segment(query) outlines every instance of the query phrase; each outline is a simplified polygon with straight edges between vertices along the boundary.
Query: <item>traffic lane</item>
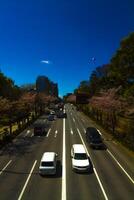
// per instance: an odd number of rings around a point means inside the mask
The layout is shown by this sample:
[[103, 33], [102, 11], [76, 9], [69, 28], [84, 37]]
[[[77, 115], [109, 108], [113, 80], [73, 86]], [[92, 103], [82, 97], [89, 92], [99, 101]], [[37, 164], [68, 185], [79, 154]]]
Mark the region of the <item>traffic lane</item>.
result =
[[[102, 182], [109, 199], [126, 199], [126, 197], [129, 197], [131, 200], [134, 193], [134, 189], [133, 185], [126, 175], [125, 174], [113, 159], [112, 159], [107, 150], [94, 150], [90, 148], [88, 143], [87, 143], [85, 138], [85, 134], [82, 128], [82, 126], [80, 129], [83, 136], [83, 139], [85, 143], [89, 153], [93, 161], [95, 167], [97, 171]], [[122, 191], [123, 189], [123, 193]], [[80, 123], [79, 124], [80, 126]]]
[[3, 200], [14, 199], [18, 199], [18, 194], [19, 196], [20, 189], [24, 183], [26, 178], [28, 175], [30, 171], [30, 169], [34, 161], [34, 159], [30, 158], [31, 162], [27, 162], [25, 161], [29, 159], [28, 157], [26, 160], [25, 155], [24, 157], [20, 159], [18, 157], [18, 160], [14, 159], [10, 165], [4, 170], [0, 177], [0, 199]]
[[[115, 142], [112, 138], [112, 136], [107, 134], [103, 129], [98, 129], [101, 131], [102, 135], [102, 136], [104, 139], [104, 144], [105, 144], [107, 149], [109, 149], [118, 161], [123, 167], [131, 177], [134, 177], [134, 154], [118, 143]], [[80, 119], [82, 118], [77, 118], [79, 124], [79, 126], [80, 124], [83, 129], [83, 130], [87, 128], [86, 127], [90, 126], [94, 126], [95, 128], [95, 125], [91, 123], [91, 119], [88, 123], [88, 121], [86, 122], [84, 122]]]
[[[14, 198], [14, 196], [18, 195], [19, 189], [19, 187], [23, 187], [20, 185], [23, 185], [26, 177], [25, 175], [29, 173], [28, 172], [31, 167], [31, 162], [38, 158], [38, 154], [40, 158], [41, 157], [44, 150], [44, 145], [46, 138], [44, 137], [28, 137], [28, 136], [24, 138], [23, 137], [18, 139], [14, 142], [9, 144], [7, 148], [6, 147], [3, 153], [3, 157], [11, 156], [9, 157], [13, 160], [15, 161], [11, 163], [12, 165], [10, 166], [2, 173], [0, 181], [0, 190], [5, 197], [4, 196], [1, 198], [5, 199], [8, 199], [8, 197], [12, 197], [13, 200]], [[19, 185], [18, 182], [18, 178], [19, 180]], [[3, 176], [4, 178], [4, 179], [2, 178]]]
[[134, 191], [134, 186], [132, 183], [119, 167], [106, 151], [92, 150], [90, 150], [90, 154], [91, 156], [98, 173], [102, 181], [107, 194], [109, 199], [120, 199], [118, 200], [125, 199], [133, 199]]
[[[92, 170], [88, 173], [77, 173], [73, 171], [72, 170], [71, 153], [71, 149], [72, 145], [78, 143], [78, 144], [82, 144], [81, 140], [77, 132], [77, 128], [73, 122], [72, 120], [72, 128], [75, 133], [76, 134], [72, 135], [71, 134], [69, 130], [70, 129], [70, 125], [69, 121], [66, 121], [66, 160], [67, 186], [67, 199], [72, 200], [70, 199], [74, 200], [74, 199], [78, 200], [85, 199], [83, 200], [90, 199], [104, 199], [104, 197], [100, 188], [97, 180], [95, 175]], [[69, 118], [69, 115], [68, 116]]]
[[[63, 123], [63, 121], [58, 122], [58, 120], [55, 125], [52, 129], [49, 136], [45, 138], [47, 139], [46, 140], [42, 148], [42, 154], [37, 157], [38, 162], [36, 166], [35, 165], [34, 173], [36, 173], [39, 175], [35, 176], [31, 176], [30, 180], [27, 186], [23, 196], [23, 199], [35, 200], [37, 199], [42, 200], [44, 197], [46, 200], [49, 199], [53, 199], [57, 200], [61, 199], [61, 189], [62, 171], [62, 134], [58, 136], [60, 136], [60, 138], [58, 137], [54, 138], [55, 133], [55, 129], [62, 129]], [[57, 160], [58, 158], [57, 167], [57, 171], [56, 175], [52, 176], [45, 176], [43, 177], [38, 174], [39, 170], [40, 161], [43, 154], [43, 153], [47, 151], [54, 151], [59, 154], [58, 155]]]

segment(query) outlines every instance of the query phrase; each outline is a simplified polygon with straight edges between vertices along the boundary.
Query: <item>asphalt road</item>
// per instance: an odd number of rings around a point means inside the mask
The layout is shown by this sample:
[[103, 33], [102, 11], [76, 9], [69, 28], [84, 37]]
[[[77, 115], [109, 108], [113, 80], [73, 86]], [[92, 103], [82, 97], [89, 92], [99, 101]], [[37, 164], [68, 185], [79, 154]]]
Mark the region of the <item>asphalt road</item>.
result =
[[[124, 148], [115, 141], [104, 130], [100, 129], [106, 148], [102, 150], [94, 150], [90, 148], [85, 138], [85, 131], [88, 126], [94, 126], [94, 123], [83, 114], [79, 112], [72, 106], [69, 103], [65, 108], [67, 115], [67, 119], [56, 119], [53, 121], [48, 123], [47, 131], [47, 135], [41, 137], [33, 136], [33, 126], [29, 127], [18, 136], [15, 140], [0, 151], [0, 200], [22, 200], [20, 199], [29, 200], [79, 200], [99, 200], [103, 199], [108, 200], [130, 200], [134, 198], [134, 156], [131, 154]], [[88, 173], [77, 173], [72, 171], [71, 158], [70, 153], [72, 144], [83, 144], [88, 154], [92, 164], [92, 170]], [[49, 176], [41, 177], [38, 172], [40, 162], [42, 155], [45, 151], [54, 151], [58, 153], [57, 172], [56, 176]], [[46, 124], [45, 116], [42, 116], [41, 121], [43, 120]]]

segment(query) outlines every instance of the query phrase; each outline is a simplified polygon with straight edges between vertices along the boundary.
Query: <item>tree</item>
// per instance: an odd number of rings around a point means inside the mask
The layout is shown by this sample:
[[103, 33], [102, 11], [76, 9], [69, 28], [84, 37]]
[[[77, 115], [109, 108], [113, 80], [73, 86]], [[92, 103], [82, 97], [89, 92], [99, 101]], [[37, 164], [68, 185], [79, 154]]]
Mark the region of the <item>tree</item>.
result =
[[120, 47], [117, 51], [115, 55], [111, 60], [110, 76], [108, 77], [113, 78], [113, 85], [116, 86], [122, 85], [124, 89], [130, 86], [134, 83], [134, 33], [132, 33], [126, 38], [124, 38], [121, 42]]

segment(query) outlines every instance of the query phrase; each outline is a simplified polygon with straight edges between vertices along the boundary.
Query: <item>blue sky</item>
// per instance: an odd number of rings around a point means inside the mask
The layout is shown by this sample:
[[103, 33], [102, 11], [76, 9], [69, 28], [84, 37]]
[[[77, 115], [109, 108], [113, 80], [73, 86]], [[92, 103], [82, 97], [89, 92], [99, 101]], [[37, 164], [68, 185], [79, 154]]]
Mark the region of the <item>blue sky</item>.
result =
[[[71, 92], [79, 85], [80, 81], [88, 79], [92, 71], [98, 66], [109, 63], [112, 56], [118, 48], [121, 40], [130, 33], [134, 31], [134, 0], [19, 0], [0, 0], [0, 69], [5, 75], [13, 79], [17, 85], [28, 83], [34, 83], [38, 75], [46, 75], [53, 81], [58, 83], [59, 87], [59, 94], [63, 95], [68, 92]], [[97, 58], [95, 62], [89, 60], [93, 57]]]

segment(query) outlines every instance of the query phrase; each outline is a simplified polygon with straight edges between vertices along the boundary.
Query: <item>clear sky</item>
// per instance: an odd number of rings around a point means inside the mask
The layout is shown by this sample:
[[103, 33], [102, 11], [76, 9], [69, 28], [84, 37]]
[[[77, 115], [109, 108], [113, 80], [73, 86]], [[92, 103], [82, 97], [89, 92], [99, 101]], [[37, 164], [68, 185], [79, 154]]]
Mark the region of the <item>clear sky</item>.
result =
[[[112, 56], [119, 46], [121, 39], [134, 31], [134, 0], [0, 0], [0, 68], [3, 73], [14, 80], [17, 85], [28, 83], [34, 83], [38, 75], [46, 75], [53, 81], [58, 83], [60, 96], [70, 91], [71, 92], [79, 85], [80, 81], [88, 79], [93, 69], [103, 64], [109, 63]], [[96, 58], [95, 62], [91, 59], [92, 57]]]

